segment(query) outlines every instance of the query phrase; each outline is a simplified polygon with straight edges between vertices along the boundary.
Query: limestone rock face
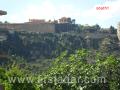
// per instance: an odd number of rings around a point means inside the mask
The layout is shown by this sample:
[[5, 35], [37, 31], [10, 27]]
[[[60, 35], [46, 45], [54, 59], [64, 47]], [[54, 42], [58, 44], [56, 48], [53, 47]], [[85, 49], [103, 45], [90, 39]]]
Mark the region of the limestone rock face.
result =
[[120, 42], [120, 23], [119, 21], [117, 31], [117, 35]]

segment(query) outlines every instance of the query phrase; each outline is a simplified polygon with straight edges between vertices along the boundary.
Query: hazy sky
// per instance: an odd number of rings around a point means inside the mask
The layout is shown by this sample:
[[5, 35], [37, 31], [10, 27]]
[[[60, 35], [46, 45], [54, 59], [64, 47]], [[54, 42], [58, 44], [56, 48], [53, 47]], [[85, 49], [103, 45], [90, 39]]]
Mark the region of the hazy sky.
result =
[[[117, 24], [120, 20], [120, 0], [0, 0], [0, 8], [1, 10], [5, 10], [9, 13], [5, 16], [0, 17], [1, 22], [2, 21], [15, 22], [27, 22], [30, 18], [39, 19], [44, 19], [48, 20], [50, 19], [54, 20], [55, 19], [59, 19], [59, 18], [64, 16], [74, 18], [76, 19], [76, 23], [83, 24], [87, 24], [91, 25], [98, 24], [102, 26], [103, 27], [108, 27], [111, 25], [116, 26]], [[96, 10], [96, 6], [109, 6], [109, 10]]]

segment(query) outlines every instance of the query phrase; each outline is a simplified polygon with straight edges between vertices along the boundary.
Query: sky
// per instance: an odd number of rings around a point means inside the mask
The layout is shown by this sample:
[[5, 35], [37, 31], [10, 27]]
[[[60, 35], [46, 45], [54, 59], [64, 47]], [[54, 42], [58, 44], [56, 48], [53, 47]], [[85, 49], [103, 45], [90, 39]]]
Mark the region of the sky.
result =
[[[47, 20], [52, 19], [50, 20], [58, 19], [62, 17], [71, 17], [72, 19], [76, 19], [76, 23], [79, 24], [86, 25], [84, 24], [93, 25], [98, 24], [102, 27], [107, 28], [111, 26], [117, 27], [117, 24], [120, 20], [120, 0], [0, 0], [0, 10], [3, 10], [7, 11], [8, 14], [4, 16], [0, 16], [0, 21], [7, 21], [11, 23], [17, 23], [28, 22], [29, 19], [45, 19]], [[103, 7], [106, 6], [110, 8], [108, 9], [100, 10], [96, 10], [96, 7]]]

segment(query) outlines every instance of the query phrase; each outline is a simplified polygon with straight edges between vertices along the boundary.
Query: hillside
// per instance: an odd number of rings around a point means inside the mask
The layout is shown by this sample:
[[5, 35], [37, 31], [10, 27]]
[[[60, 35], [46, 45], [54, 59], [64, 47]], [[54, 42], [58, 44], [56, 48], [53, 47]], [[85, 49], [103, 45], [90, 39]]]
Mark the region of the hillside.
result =
[[[79, 90], [80, 88], [84, 88], [84, 90], [96, 90], [106, 90], [110, 87], [110, 90], [119, 90], [119, 72], [120, 50], [118, 38], [116, 33], [116, 29], [112, 28], [106, 29], [98, 28], [98, 24], [94, 26], [81, 26], [73, 31], [66, 32], [52, 33], [29, 32], [25, 31], [19, 32], [6, 29], [0, 29], [0, 79], [0, 83], [5, 86], [6, 90]], [[71, 79], [69, 80], [73, 80], [73, 76], [76, 80], [78, 79], [79, 81], [75, 81], [75, 80], [70, 82], [66, 81], [63, 80], [63, 81], [59, 83], [59, 79], [62, 78], [67, 78]], [[9, 79], [14, 78], [15, 76], [15, 82], [10, 81]], [[29, 77], [31, 83], [28, 82]], [[56, 83], [53, 79], [57, 79]], [[94, 80], [95, 84], [94, 82], [90, 80]], [[87, 79], [87, 84], [86, 81], [86, 77]], [[20, 82], [21, 80], [22, 78], [22, 82]], [[98, 80], [97, 82], [95, 81]]]
[[[29, 32], [25, 31], [23, 32], [19, 32], [1, 29], [0, 32], [0, 45], [1, 47], [0, 52], [9, 55], [14, 55], [21, 56], [29, 60], [34, 60], [40, 58], [44, 58], [48, 59], [55, 58], [60, 55], [63, 51], [67, 51], [70, 53], [74, 52], [75, 50], [83, 48], [85, 49], [100, 50], [104, 48], [107, 50], [105, 51], [111, 53], [109, 52], [117, 51], [118, 49], [118, 41], [117, 34], [114, 32], [117, 31], [113, 29], [113, 32], [111, 29], [107, 30], [97, 30], [96, 28], [97, 26], [92, 27], [84, 26], [84, 29], [80, 27], [78, 30], [74, 31], [57, 33], [47, 33]], [[109, 48], [109, 51], [107, 51], [108, 50]], [[109, 47], [108, 45], [109, 43]]]

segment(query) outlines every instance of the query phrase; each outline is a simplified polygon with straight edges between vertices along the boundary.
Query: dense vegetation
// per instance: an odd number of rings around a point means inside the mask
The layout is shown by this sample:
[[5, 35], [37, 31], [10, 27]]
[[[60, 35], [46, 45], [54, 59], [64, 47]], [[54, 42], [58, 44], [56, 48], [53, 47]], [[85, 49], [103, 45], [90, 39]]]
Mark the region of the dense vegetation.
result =
[[5, 85], [6, 90], [82, 90], [80, 89], [87, 90], [119, 90], [120, 88], [120, 62], [119, 58], [114, 57], [113, 55], [109, 55], [107, 56], [101, 53], [95, 52], [97, 53], [94, 53], [90, 51], [83, 50], [79, 50], [72, 54], [68, 55], [67, 52], [63, 52], [58, 58], [56, 58], [51, 67], [46, 71], [45, 71], [41, 74], [34, 74], [29, 72], [29, 74], [25, 69], [21, 69], [19, 65], [17, 64], [16, 66], [14, 63], [7, 69], [0, 68], [0, 83], [4, 85]]
[[102, 29], [99, 25], [89, 26], [87, 26], [79, 25], [79, 28], [77, 28], [73, 31], [69, 32], [51, 33], [18, 32], [9, 31], [1, 29], [0, 32], [0, 87], [5, 85], [5, 90], [119, 90], [120, 88], [120, 58], [119, 54], [120, 52], [120, 48], [118, 44], [118, 40], [116, 34], [116, 29], [112, 26], [107, 30]]

